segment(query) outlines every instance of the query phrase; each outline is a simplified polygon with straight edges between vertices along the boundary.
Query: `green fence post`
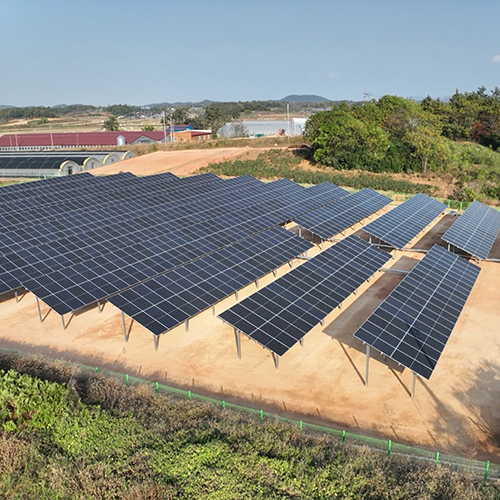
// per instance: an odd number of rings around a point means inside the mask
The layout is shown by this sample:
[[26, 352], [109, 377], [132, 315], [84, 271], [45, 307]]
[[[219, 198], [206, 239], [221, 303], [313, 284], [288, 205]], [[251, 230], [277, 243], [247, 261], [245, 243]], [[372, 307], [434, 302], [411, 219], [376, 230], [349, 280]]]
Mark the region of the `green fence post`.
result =
[[97, 374], [99, 370], [97, 366], [95, 369], [95, 370]]
[[129, 376], [130, 375], [126, 374], [126, 384], [128, 388], [129, 386]]
[[438, 465], [439, 456], [439, 452], [436, 452], [435, 460], [435, 464]]
[[191, 399], [191, 391], [188, 391], [188, 397], [191, 402], [192, 397]]
[[226, 409], [226, 403], [223, 399], [222, 403], [223, 409]]
[[159, 393], [159, 384], [160, 383], [156, 382], [156, 392]]
[[459, 210], [462, 211], [462, 206], [463, 202], [461, 200], [459, 203]]
[[450, 208], [451, 202], [448, 198], [447, 203], [448, 208]]
[[391, 452], [392, 443], [391, 440], [388, 440], [388, 451], [387, 456], [390, 456]]
[[488, 460], [486, 463], [484, 478], [484, 479], [485, 484], [487, 479], [490, 463]]
[[17, 357], [18, 353], [18, 350], [15, 350], [15, 354]]
[[260, 410], [260, 417], [262, 421], [263, 419], [263, 410]]
[[303, 423], [301, 419], [299, 422], [299, 426], [300, 430], [303, 430]]
[[345, 443], [346, 433], [346, 432], [344, 429], [342, 432], [342, 443]]

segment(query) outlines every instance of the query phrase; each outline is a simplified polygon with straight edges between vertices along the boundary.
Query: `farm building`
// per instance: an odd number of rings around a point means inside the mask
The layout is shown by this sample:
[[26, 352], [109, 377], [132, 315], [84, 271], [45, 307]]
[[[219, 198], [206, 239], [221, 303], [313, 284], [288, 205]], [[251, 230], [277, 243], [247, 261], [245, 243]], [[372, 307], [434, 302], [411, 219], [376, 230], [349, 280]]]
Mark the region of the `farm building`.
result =
[[[162, 131], [122, 131], [110, 132], [106, 131], [92, 132], [73, 132], [22, 134], [7, 134], [0, 137], [0, 151], [38, 151], [77, 148], [101, 148], [118, 146], [144, 144], [158, 142], [170, 142], [170, 130], [167, 129], [166, 134]], [[206, 140], [211, 139], [211, 131], [194, 131], [190, 125], [180, 125], [173, 127], [172, 142], [182, 142], [196, 140]]]
[[120, 161], [135, 156], [134, 152], [126, 151], [117, 151], [113, 152], [98, 151], [94, 152], [76, 152], [72, 153], [52, 152], [33, 152], [29, 153], [23, 152], [18, 152], [10, 153], [0, 152], [0, 177], [32, 177], [39, 178], [71, 175]]

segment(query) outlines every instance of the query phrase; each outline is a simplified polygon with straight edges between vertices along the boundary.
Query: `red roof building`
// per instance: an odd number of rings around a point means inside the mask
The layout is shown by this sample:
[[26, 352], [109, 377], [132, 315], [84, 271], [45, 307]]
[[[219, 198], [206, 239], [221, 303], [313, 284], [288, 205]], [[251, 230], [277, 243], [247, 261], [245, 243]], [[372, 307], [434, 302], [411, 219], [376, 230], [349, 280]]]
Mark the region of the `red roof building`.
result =
[[[114, 132], [101, 131], [97, 132], [72, 132], [17, 134], [7, 134], [0, 137], [0, 151], [30, 151], [75, 148], [86, 148], [118, 146], [141, 144], [156, 142], [164, 142], [165, 136], [163, 131], [118, 131]], [[207, 131], [194, 131], [189, 125], [174, 126], [174, 141], [197, 140], [206, 140], [211, 138], [211, 133]], [[167, 129], [166, 138], [168, 143], [170, 139], [170, 131]]]

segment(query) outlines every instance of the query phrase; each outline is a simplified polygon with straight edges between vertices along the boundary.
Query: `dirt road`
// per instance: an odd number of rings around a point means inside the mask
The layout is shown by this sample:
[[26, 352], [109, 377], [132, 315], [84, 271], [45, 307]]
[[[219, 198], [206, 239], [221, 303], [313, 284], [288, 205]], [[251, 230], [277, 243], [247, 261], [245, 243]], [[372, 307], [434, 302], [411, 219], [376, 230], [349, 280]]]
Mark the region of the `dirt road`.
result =
[[95, 169], [89, 172], [95, 175], [102, 175], [115, 174], [121, 172], [130, 172], [136, 175], [150, 175], [168, 171], [181, 176], [191, 174], [200, 168], [214, 162], [219, 162], [230, 159], [234, 159], [238, 157], [249, 153], [249, 148], [215, 148], [213, 149], [187, 150], [171, 151], [165, 152], [161, 151], [137, 157], [127, 160]]

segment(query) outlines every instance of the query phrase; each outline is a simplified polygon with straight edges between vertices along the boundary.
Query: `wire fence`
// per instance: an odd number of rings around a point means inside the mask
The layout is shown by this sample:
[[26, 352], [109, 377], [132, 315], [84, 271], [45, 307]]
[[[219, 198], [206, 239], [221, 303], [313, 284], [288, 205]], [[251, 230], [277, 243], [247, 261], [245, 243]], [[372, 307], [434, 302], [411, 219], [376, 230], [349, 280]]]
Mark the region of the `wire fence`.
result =
[[[298, 428], [304, 432], [321, 433], [336, 437], [342, 443], [348, 443], [355, 446], [364, 447], [387, 456], [396, 456], [433, 463], [437, 466], [443, 465], [453, 470], [467, 472], [483, 478], [484, 482], [488, 480], [500, 481], [500, 464], [458, 456], [436, 450], [430, 450], [351, 432], [343, 429], [310, 423], [304, 420], [299, 420], [286, 417], [260, 409], [230, 402], [172, 386], [123, 373], [119, 373], [106, 369], [79, 364], [77, 366], [84, 372], [91, 374], [99, 374], [105, 377], [112, 377], [121, 381], [129, 387], [133, 385], [148, 385], [159, 394], [163, 393], [179, 398], [186, 398], [192, 401], [201, 401], [210, 403], [226, 410], [243, 412], [253, 416], [256, 423], [270, 419], [282, 421]], [[12, 355], [33, 357], [34, 355], [0, 347], [0, 352]], [[53, 359], [36, 354], [37, 357], [53, 363]]]

